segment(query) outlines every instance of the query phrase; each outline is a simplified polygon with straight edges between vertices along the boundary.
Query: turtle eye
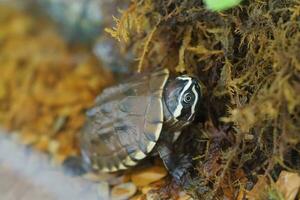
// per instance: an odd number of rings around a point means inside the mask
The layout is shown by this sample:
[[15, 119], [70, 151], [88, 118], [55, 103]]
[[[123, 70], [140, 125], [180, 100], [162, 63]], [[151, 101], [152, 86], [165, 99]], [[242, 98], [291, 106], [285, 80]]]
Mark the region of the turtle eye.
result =
[[188, 104], [192, 101], [193, 98], [191, 93], [187, 92], [189, 93], [184, 94], [183, 101]]

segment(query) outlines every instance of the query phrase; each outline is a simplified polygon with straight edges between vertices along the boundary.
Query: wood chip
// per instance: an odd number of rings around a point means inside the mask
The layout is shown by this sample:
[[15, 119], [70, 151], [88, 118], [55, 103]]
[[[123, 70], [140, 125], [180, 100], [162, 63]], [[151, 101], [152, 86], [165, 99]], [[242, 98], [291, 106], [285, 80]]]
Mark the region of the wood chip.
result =
[[267, 178], [263, 176], [259, 176], [257, 183], [255, 185], [252, 190], [247, 193], [247, 199], [252, 200], [263, 199], [267, 199], [267, 195], [268, 187], [269, 187], [268, 180]]
[[152, 190], [157, 189], [155, 187], [148, 185], [146, 186], [144, 186], [141, 190], [143, 194], [146, 194]]
[[137, 187], [144, 186], [149, 185], [149, 184], [157, 181], [163, 178], [167, 175], [167, 172], [165, 168], [163, 167], [158, 166], [155, 166], [148, 168], [136, 172], [131, 175], [131, 179], [135, 185], [139, 186]]
[[116, 177], [116, 175], [115, 174], [107, 173], [95, 173], [91, 172], [86, 174], [85, 175], [84, 173], [83, 178], [88, 180], [91, 181], [96, 182], [105, 181], [107, 182], [112, 179]]
[[129, 199], [132, 200], [145, 200], [145, 196], [140, 194], [136, 195]]
[[123, 175], [119, 176], [115, 176], [113, 177], [109, 180], [108, 181], [110, 185], [118, 185], [122, 183], [129, 182], [130, 180], [130, 176], [128, 175]]
[[137, 187], [131, 182], [127, 182], [129, 183], [124, 183], [116, 186], [112, 188], [111, 195], [111, 199], [114, 200], [124, 200], [128, 199], [134, 195], [137, 191]]
[[289, 172], [285, 171], [282, 171], [276, 183], [276, 187], [278, 191], [280, 191], [283, 196], [285, 200], [294, 200], [299, 190], [300, 184], [300, 176], [296, 173]]

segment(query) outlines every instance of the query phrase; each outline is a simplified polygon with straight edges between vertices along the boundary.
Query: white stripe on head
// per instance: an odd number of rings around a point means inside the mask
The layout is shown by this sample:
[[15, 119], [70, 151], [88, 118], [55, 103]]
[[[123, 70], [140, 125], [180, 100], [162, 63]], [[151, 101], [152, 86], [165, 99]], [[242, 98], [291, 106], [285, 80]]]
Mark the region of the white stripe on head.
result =
[[175, 108], [173, 116], [176, 118], [180, 116], [182, 111], [183, 107], [181, 103], [183, 95], [184, 94], [186, 90], [188, 90], [192, 83], [192, 78], [190, 77], [178, 77], [178, 79], [183, 80], [187, 80], [188, 82], [183, 89], [183, 91], [181, 93], [180, 97], [178, 99], [178, 103], [176, 109]]
[[192, 89], [193, 92], [195, 96], [195, 99], [193, 105], [192, 104], [191, 114], [189, 118], [190, 119], [193, 115], [194, 112], [195, 114], [195, 108], [198, 101], [198, 94], [195, 88], [195, 84]]

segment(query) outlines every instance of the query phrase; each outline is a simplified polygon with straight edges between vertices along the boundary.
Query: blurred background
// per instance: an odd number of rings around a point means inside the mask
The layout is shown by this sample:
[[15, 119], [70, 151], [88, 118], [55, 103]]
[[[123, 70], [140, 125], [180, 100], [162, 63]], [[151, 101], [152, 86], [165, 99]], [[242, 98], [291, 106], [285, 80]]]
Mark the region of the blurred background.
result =
[[0, 200], [39, 199], [53, 200], [64, 199], [108, 199], [108, 186], [105, 182], [101, 184], [88, 181], [83, 178], [68, 177], [60, 170], [60, 165], [67, 156], [78, 154], [78, 150], [76, 136], [84, 120], [85, 110], [92, 104], [95, 97], [105, 87], [113, 83], [118, 74], [126, 74], [130, 69], [132, 55], [118, 47], [117, 42], [106, 33], [103, 28], [114, 26], [113, 16], [118, 17], [121, 11], [128, 6], [129, 1], [123, 0], [39, 0], [0, 0], [0, 142]]

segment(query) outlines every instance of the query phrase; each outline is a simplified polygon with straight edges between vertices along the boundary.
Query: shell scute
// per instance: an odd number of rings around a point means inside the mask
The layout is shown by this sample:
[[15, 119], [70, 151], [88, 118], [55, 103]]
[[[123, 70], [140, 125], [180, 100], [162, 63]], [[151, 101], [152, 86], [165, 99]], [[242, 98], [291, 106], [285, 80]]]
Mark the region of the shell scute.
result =
[[93, 168], [108, 172], [126, 168], [136, 165], [138, 161], [144, 159], [153, 149], [160, 136], [163, 125], [163, 112], [162, 95], [165, 84], [169, 76], [169, 71], [165, 69], [161, 69], [150, 74], [141, 75], [137, 78], [120, 85], [106, 89], [102, 94], [97, 97], [95, 106], [89, 112], [86, 124], [81, 133], [80, 139], [81, 143], [82, 155], [88, 157]]
[[162, 123], [163, 121], [163, 107], [161, 99], [152, 97], [150, 103], [148, 104], [146, 113], [145, 117], [147, 122], [155, 124]]

